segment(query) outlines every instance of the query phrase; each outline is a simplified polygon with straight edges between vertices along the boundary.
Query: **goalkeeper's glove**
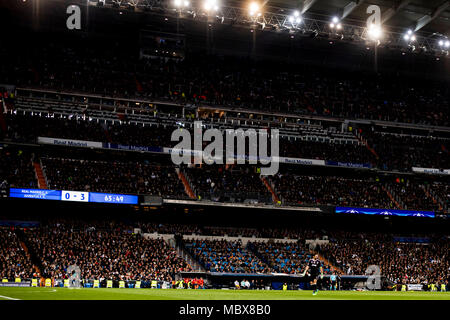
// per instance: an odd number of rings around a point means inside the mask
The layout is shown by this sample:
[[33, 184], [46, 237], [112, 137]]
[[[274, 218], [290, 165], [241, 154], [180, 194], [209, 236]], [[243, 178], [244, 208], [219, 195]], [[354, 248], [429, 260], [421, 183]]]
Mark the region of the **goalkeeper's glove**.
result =
[[323, 279], [323, 274], [322, 272], [320, 278]]
[[301, 274], [303, 278], [304, 276], [305, 278], [306, 272], [306, 271], [305, 271]]

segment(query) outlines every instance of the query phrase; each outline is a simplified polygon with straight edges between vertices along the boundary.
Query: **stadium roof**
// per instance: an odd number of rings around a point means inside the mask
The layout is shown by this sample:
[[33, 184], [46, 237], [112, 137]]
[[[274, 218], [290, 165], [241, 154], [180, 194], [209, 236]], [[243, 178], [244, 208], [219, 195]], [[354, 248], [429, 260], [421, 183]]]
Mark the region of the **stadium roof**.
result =
[[[275, 10], [290, 10], [297, 8], [305, 13], [309, 15], [325, 16], [337, 16], [345, 19], [346, 23], [364, 24], [368, 16], [366, 12], [367, 6], [374, 4], [380, 6], [382, 18], [382, 23], [387, 26], [400, 29], [406, 29], [411, 28], [411, 30], [432, 33], [439, 33], [444, 35], [448, 35], [450, 28], [450, 0], [345, 0], [265, 0], [266, 6], [270, 11]], [[239, 1], [233, 1], [238, 5]]]

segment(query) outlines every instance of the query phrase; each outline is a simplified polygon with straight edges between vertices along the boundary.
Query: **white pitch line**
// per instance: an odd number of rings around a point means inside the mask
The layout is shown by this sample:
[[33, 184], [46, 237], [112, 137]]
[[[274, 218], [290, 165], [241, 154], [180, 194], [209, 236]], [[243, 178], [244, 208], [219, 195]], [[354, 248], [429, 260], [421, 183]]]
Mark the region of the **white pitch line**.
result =
[[10, 297], [0, 295], [0, 298], [3, 298], [9, 300], [21, 300], [19, 299], [18, 299]]

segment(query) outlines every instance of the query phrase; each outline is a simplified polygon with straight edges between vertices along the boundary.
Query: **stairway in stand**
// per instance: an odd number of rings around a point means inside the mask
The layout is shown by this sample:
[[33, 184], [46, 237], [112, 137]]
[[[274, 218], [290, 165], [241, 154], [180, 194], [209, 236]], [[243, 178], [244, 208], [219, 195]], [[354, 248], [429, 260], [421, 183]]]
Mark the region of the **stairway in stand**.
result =
[[40, 163], [38, 162], [34, 162], [33, 164], [37, 180], [38, 180], [38, 185], [39, 189], [48, 189], [48, 188], [45, 176], [42, 168]]
[[271, 194], [272, 195], [272, 199], [275, 204], [278, 204], [280, 200], [279, 199], [276, 193], [272, 187], [269, 182], [265, 177], [261, 176], [261, 179], [263, 183]]
[[178, 168], [176, 168], [176, 171], [180, 180], [182, 181], [183, 185], [184, 185], [185, 191], [190, 198], [192, 199], [196, 199], [196, 196], [183, 172]]

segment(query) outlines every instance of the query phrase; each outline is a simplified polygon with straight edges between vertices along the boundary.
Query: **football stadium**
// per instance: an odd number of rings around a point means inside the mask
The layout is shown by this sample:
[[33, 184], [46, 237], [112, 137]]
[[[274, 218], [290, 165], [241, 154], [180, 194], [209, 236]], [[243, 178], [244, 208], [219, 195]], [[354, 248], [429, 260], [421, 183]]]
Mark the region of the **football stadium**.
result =
[[[267, 0], [263, 1], [207, 0], [7, 0], [0, 3], [1, 42], [0, 51], [0, 296], [0, 305], [21, 300], [450, 300], [450, 0]], [[270, 314], [270, 305], [263, 303], [241, 307], [251, 314]], [[238, 312], [225, 306], [225, 314]]]

